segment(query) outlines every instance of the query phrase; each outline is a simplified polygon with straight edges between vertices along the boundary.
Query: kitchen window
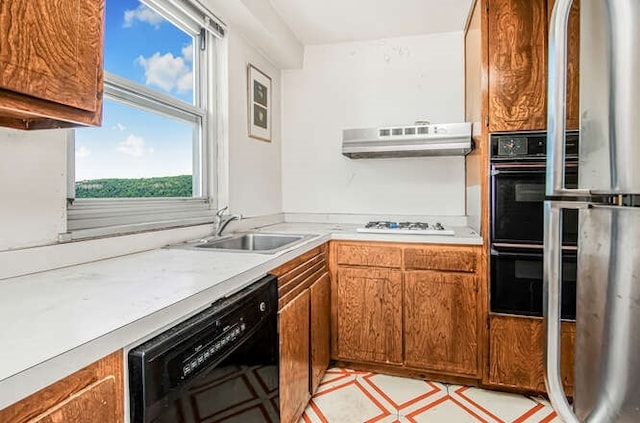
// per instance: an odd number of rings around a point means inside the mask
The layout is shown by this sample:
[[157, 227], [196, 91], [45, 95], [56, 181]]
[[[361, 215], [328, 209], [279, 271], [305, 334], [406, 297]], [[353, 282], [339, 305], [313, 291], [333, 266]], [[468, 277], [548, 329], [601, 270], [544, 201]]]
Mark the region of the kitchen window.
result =
[[106, 0], [104, 52], [104, 84], [103, 125], [98, 128], [74, 129], [69, 143], [68, 234], [63, 237], [73, 239], [211, 222], [216, 196], [216, 131], [217, 117], [215, 103], [218, 88], [215, 66], [217, 62], [216, 45], [224, 35], [222, 23], [195, 0]]

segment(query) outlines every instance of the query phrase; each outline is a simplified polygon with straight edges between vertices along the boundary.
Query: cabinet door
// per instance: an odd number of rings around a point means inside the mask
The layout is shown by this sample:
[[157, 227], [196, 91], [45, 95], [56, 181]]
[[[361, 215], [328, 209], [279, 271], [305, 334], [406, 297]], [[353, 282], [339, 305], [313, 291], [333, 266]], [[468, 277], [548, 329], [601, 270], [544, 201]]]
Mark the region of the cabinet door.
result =
[[122, 351], [118, 351], [86, 367], [0, 411], [0, 422], [22, 423], [27, 422], [50, 423], [69, 422], [88, 423], [99, 422], [120, 423], [124, 420], [123, 367], [123, 360]]
[[4, 2], [0, 8], [1, 27], [5, 29], [0, 40], [0, 63], [4, 69], [0, 73], [0, 87], [9, 90], [88, 111], [97, 111], [98, 71], [101, 64], [102, 36], [101, 14], [103, 10], [102, 1], [90, 0], [13, 0]]
[[337, 271], [337, 289], [335, 295], [336, 309], [337, 351], [338, 359], [398, 364], [402, 362], [402, 274], [400, 270], [376, 268], [353, 268], [339, 267]]
[[[543, 320], [539, 318], [495, 315], [490, 317], [489, 376], [488, 384], [504, 386], [533, 391], [545, 392], [543, 363], [544, 351], [544, 335]], [[575, 349], [575, 323], [563, 322], [561, 329], [561, 372], [564, 386], [568, 395], [573, 395], [573, 372]]]
[[12, 0], [0, 2], [0, 93], [0, 125], [28, 129], [76, 126], [80, 124], [99, 125], [101, 121], [103, 85], [103, 48], [104, 0]]
[[327, 272], [324, 276], [314, 283], [310, 288], [311, 304], [311, 365], [310, 388], [311, 393], [315, 392], [325, 372], [329, 365], [330, 357], [330, 280]]
[[540, 130], [546, 128], [547, 52], [547, 9], [546, 0], [489, 0], [488, 26], [489, 58], [489, 131]]
[[[106, 422], [114, 421], [114, 417], [117, 411], [116, 406], [117, 402], [116, 397], [117, 392], [115, 378], [111, 377], [99, 381], [89, 386], [83, 390], [75, 394], [47, 412], [30, 421], [36, 423], [49, 423], [66, 422], [83, 423]], [[122, 421], [119, 417], [117, 421]]]
[[309, 324], [310, 297], [309, 290], [304, 290], [300, 295], [288, 303], [279, 313], [280, 371], [280, 404], [281, 422], [286, 423], [294, 423], [301, 415], [310, 398], [309, 387], [309, 376], [310, 372], [309, 359], [310, 355], [309, 346], [309, 335], [310, 331]]
[[433, 371], [444, 372], [466, 376], [477, 376], [479, 371], [478, 358], [477, 280], [474, 275], [453, 273], [444, 273], [429, 271], [417, 271], [405, 273], [404, 315], [405, 365]]
[[[579, 129], [579, 95], [580, 39], [580, 4], [579, 0], [573, 0], [572, 6], [569, 18], [567, 36], [567, 41], [568, 45], [567, 52], [567, 90], [566, 113], [566, 125], [567, 129]], [[555, 0], [548, 0], [548, 19], [550, 20]]]

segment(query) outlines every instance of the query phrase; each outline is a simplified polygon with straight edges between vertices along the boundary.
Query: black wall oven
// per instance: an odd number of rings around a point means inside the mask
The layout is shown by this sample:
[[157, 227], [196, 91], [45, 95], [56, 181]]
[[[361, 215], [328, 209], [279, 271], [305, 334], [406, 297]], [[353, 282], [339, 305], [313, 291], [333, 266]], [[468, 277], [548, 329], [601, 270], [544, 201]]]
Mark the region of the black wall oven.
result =
[[[491, 245], [490, 268], [491, 311], [495, 312], [533, 316], [542, 316], [543, 238], [546, 162], [546, 133], [541, 132], [495, 134], [491, 135], [490, 186], [490, 241]], [[562, 314], [565, 319], [575, 319], [576, 260], [578, 221], [578, 210], [563, 210], [563, 295]], [[565, 169], [565, 185], [570, 189], [578, 186], [578, 133], [568, 133]]]

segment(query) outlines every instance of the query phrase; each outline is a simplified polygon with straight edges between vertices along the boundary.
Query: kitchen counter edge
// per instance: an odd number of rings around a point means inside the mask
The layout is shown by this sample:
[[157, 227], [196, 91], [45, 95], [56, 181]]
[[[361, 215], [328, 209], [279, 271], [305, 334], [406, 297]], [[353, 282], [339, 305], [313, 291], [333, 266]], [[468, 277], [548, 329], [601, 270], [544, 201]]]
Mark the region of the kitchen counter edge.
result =
[[[280, 265], [310, 250], [331, 240], [338, 240], [471, 245], [482, 245], [482, 238], [467, 228], [456, 228], [456, 236], [433, 236], [356, 233], [354, 225], [316, 224], [311, 225], [282, 223], [257, 229], [261, 232], [283, 232], [317, 233], [317, 236], [295, 247], [277, 254], [260, 256], [264, 259], [257, 265], [169, 305], [95, 338], [9, 375], [0, 375], [0, 410], [22, 399], [119, 349], [128, 349], [154, 336], [179, 322], [204, 309], [218, 299], [231, 294], [249, 285]], [[242, 255], [247, 253], [216, 252], [212, 254], [229, 254]], [[3, 283], [8, 280], [0, 282], [0, 298], [4, 298], [2, 293]], [[92, 266], [92, 262], [72, 267]], [[196, 251], [192, 254], [211, 254], [210, 252], [200, 252]], [[27, 280], [30, 275], [18, 277]], [[129, 256], [134, 256], [146, 253], [137, 253]]]

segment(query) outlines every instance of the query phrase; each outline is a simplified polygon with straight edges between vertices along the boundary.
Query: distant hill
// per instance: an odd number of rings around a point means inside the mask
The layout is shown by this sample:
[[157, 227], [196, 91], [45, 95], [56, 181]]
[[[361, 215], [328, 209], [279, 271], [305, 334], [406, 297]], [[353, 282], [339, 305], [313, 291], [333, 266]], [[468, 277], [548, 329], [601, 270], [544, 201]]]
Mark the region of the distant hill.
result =
[[77, 181], [75, 185], [76, 193], [76, 198], [124, 198], [147, 197], [192, 197], [192, 175], [178, 175], [180, 176], [127, 179], [121, 178], [99, 179]]

